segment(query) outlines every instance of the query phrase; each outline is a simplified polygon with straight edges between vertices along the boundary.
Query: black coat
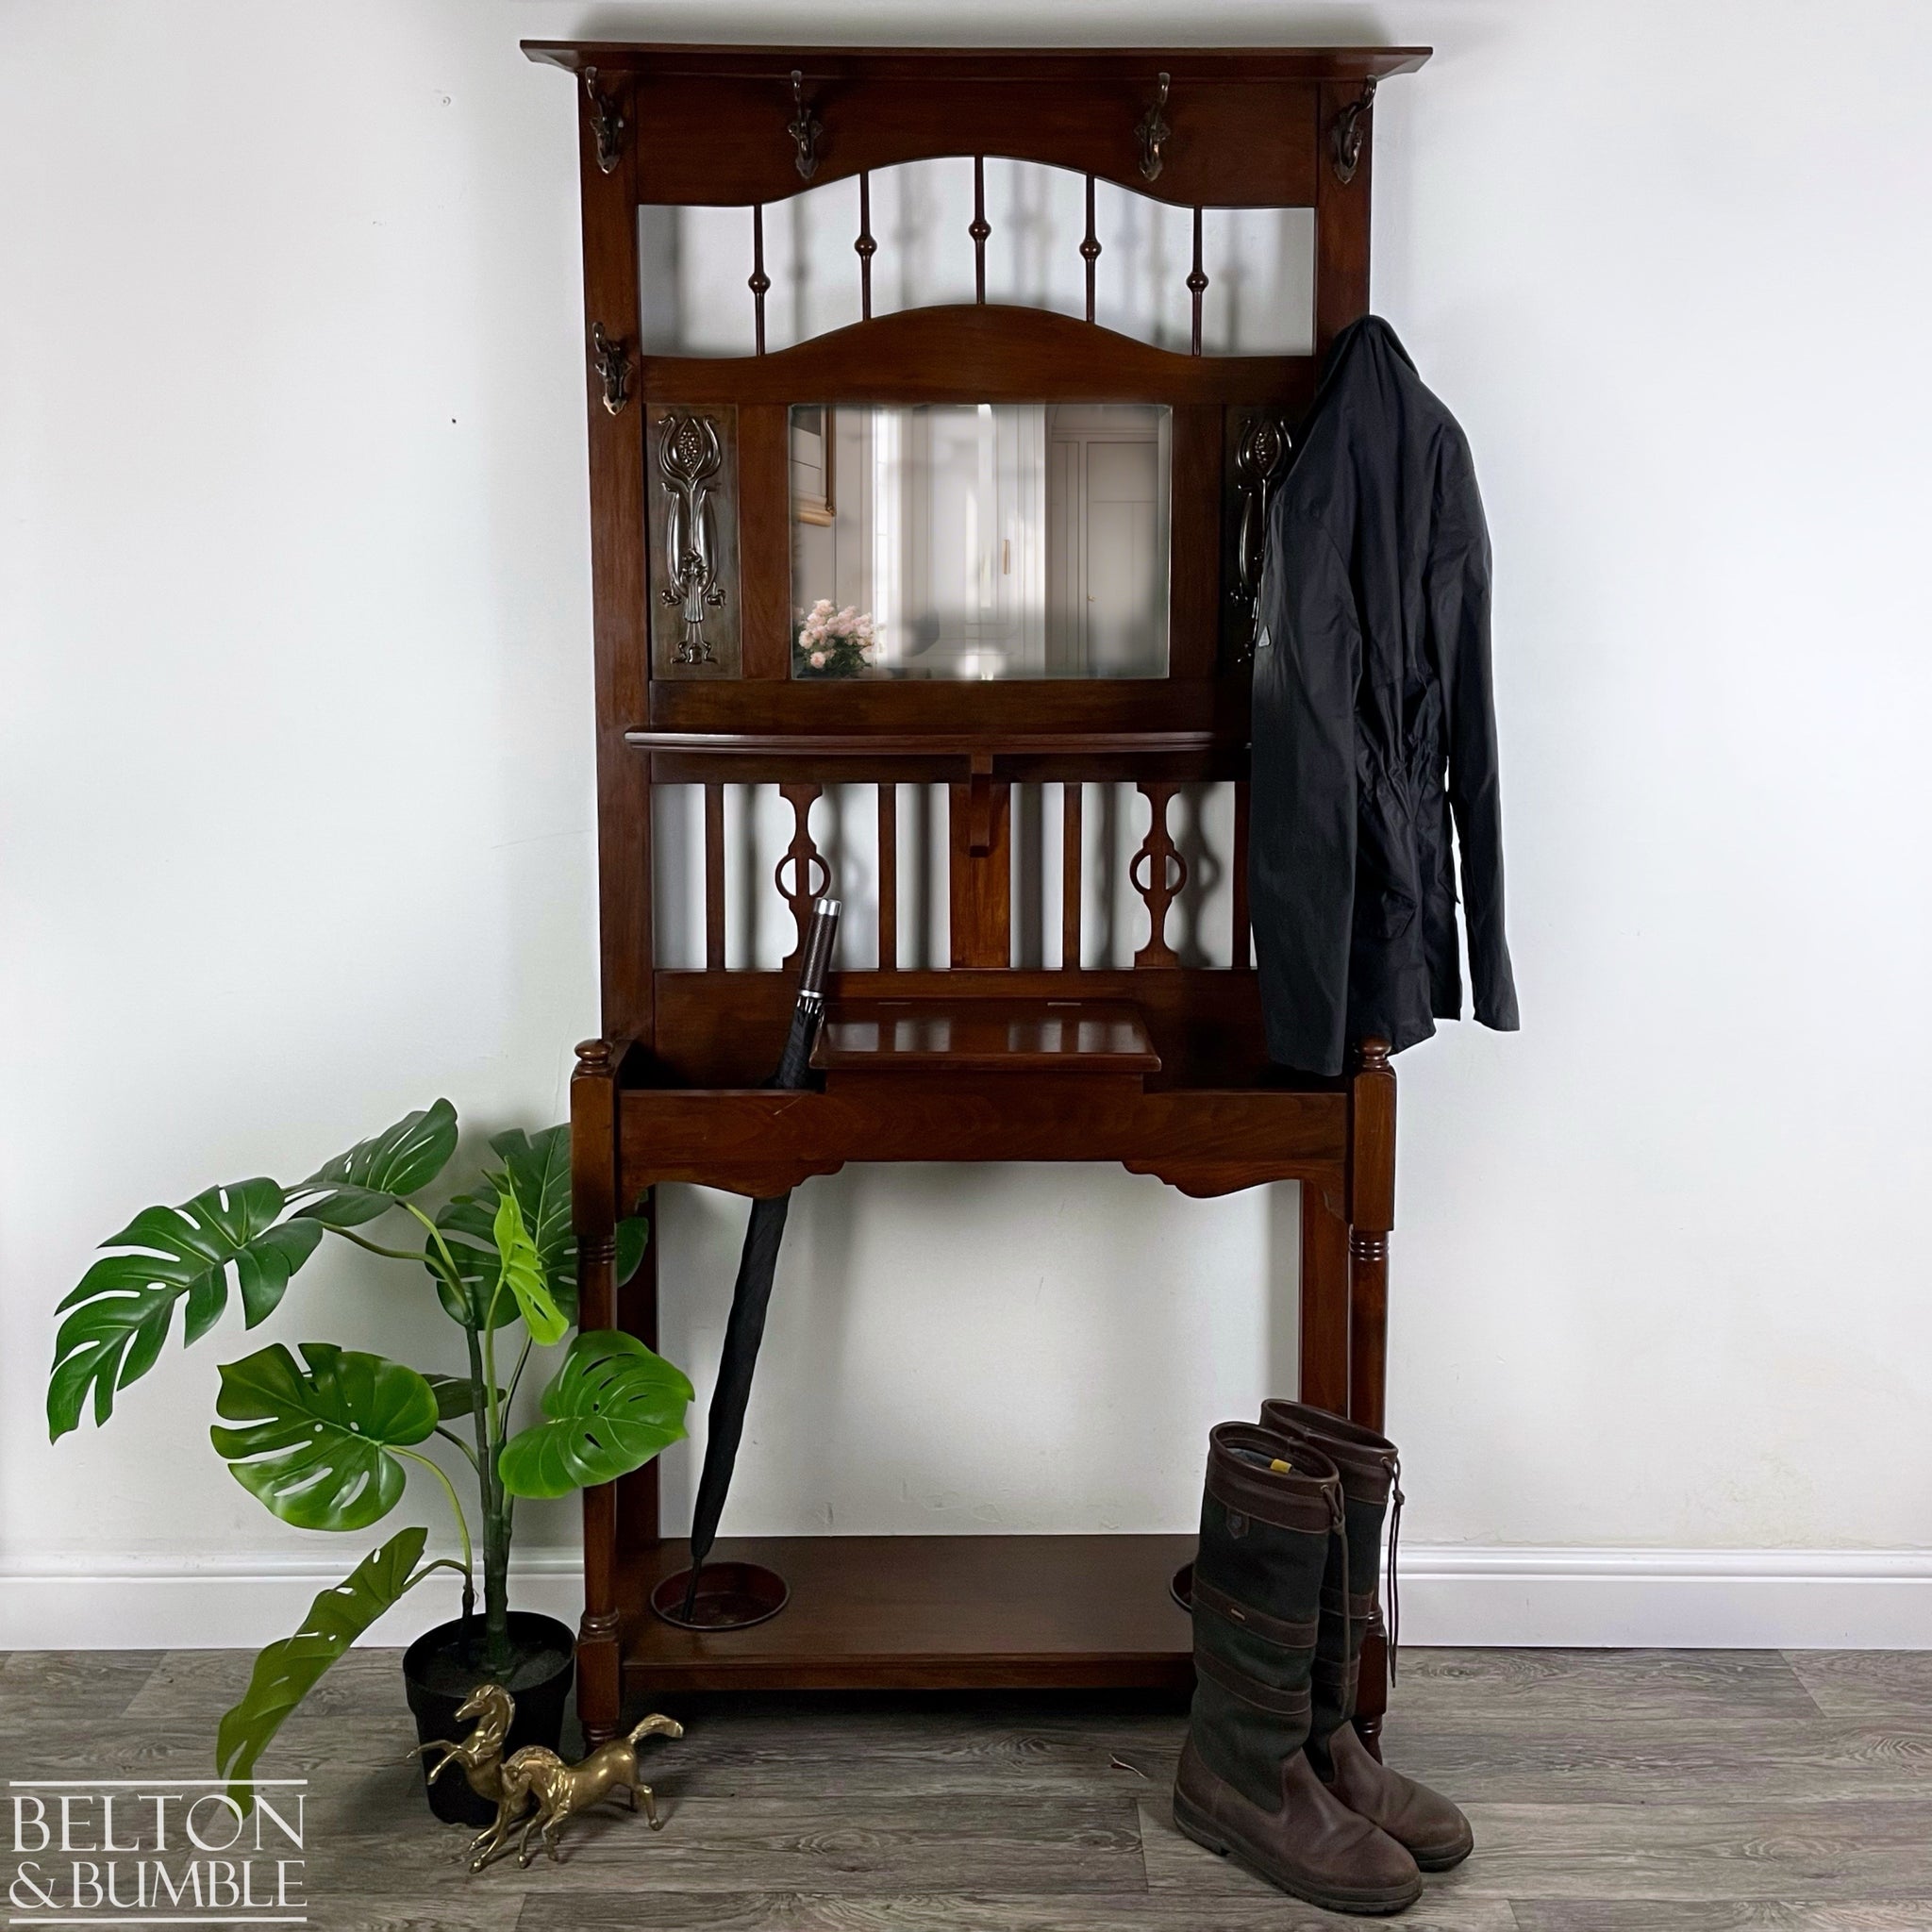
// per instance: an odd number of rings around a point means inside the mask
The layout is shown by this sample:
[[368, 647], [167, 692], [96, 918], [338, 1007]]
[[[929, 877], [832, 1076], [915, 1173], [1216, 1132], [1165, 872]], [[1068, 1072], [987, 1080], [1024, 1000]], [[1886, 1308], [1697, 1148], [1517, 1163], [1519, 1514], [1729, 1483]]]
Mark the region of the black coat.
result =
[[1435, 1018], [1459, 1018], [1462, 1002], [1451, 818], [1458, 846], [1476, 1019], [1497, 1029], [1517, 1028], [1518, 1008], [1504, 927], [1502, 846], [1490, 640], [1491, 560], [1487, 530], [1467, 441], [1384, 321], [1368, 316], [1338, 336], [1270, 514], [1254, 674], [1250, 898], [1270, 1055], [1283, 1065], [1329, 1075], [1341, 1073], [1350, 1044], [1378, 1035], [1399, 1050], [1433, 1034]]

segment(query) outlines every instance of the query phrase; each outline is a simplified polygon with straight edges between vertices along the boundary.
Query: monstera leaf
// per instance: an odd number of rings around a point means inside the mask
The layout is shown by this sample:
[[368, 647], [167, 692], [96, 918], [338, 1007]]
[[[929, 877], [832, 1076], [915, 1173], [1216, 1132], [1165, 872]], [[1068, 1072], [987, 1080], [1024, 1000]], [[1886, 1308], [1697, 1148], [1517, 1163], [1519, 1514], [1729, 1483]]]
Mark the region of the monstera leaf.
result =
[[184, 1299], [183, 1343], [193, 1343], [214, 1324], [227, 1306], [231, 1267], [248, 1327], [258, 1324], [279, 1304], [290, 1278], [320, 1242], [323, 1229], [313, 1221], [277, 1222], [286, 1205], [282, 1189], [272, 1179], [257, 1178], [207, 1191], [180, 1207], [150, 1207], [103, 1247], [122, 1250], [96, 1262], [59, 1306], [68, 1313], [58, 1333], [47, 1400], [50, 1437], [56, 1441], [78, 1425], [80, 1412], [92, 1390], [95, 1422], [104, 1424], [112, 1411], [113, 1394], [150, 1370], [166, 1340], [175, 1305]]
[[[432, 1374], [425, 1376], [435, 1396], [440, 1419], [445, 1423], [467, 1419], [473, 1415], [478, 1406], [477, 1384], [470, 1378]], [[506, 1391], [498, 1389], [499, 1401], [507, 1400]]]
[[492, 1228], [501, 1264], [501, 1284], [509, 1290], [533, 1341], [546, 1347], [561, 1340], [570, 1324], [549, 1293], [539, 1249], [524, 1219], [515, 1188], [507, 1186], [501, 1193]]
[[[464, 1285], [468, 1315], [454, 1306], [446, 1283], [438, 1283], [447, 1311], [473, 1327], [480, 1325], [500, 1276], [501, 1259], [496, 1238], [496, 1221], [506, 1188], [513, 1190], [536, 1251], [549, 1297], [567, 1319], [575, 1316], [575, 1241], [571, 1220], [569, 1128], [560, 1124], [531, 1137], [519, 1129], [498, 1134], [489, 1143], [503, 1167], [485, 1175], [475, 1189], [455, 1196], [437, 1216]], [[520, 1310], [507, 1299], [498, 1303], [497, 1323], [515, 1320]]]
[[[485, 1176], [476, 1189], [455, 1196], [436, 1217], [449, 1246], [463, 1290], [459, 1298], [439, 1273], [437, 1288], [447, 1313], [467, 1326], [480, 1328], [499, 1278], [501, 1259], [496, 1243], [495, 1222], [506, 1185], [513, 1190], [538, 1254], [548, 1296], [568, 1322], [576, 1315], [576, 1240], [572, 1221], [569, 1126], [560, 1124], [530, 1137], [519, 1128], [495, 1135], [490, 1144], [503, 1167]], [[616, 1279], [628, 1281], [641, 1261], [649, 1228], [644, 1220], [632, 1217], [616, 1227]], [[500, 1326], [521, 1311], [506, 1297], [499, 1301], [495, 1320]]]
[[458, 1130], [456, 1110], [448, 1099], [438, 1099], [430, 1108], [412, 1112], [382, 1133], [336, 1157], [290, 1192], [301, 1202], [295, 1214], [334, 1227], [349, 1227], [373, 1220], [438, 1176], [456, 1150]]
[[245, 1427], [213, 1427], [210, 1438], [239, 1481], [279, 1518], [299, 1527], [338, 1530], [363, 1528], [383, 1517], [403, 1493], [407, 1471], [391, 1449], [424, 1441], [440, 1420], [437, 1394], [417, 1371], [374, 1355], [312, 1342], [301, 1344], [306, 1371], [280, 1342], [222, 1369], [218, 1414]]
[[420, 1579], [413, 1573], [425, 1551], [426, 1530], [411, 1525], [365, 1557], [342, 1582], [317, 1594], [298, 1629], [291, 1638], [269, 1644], [258, 1657], [246, 1693], [221, 1718], [217, 1740], [217, 1769], [231, 1782], [229, 1795], [246, 1811], [253, 1804], [253, 1790], [247, 1782], [261, 1753], [294, 1708], [346, 1649]]
[[684, 1417], [694, 1391], [685, 1374], [629, 1335], [615, 1331], [591, 1331], [577, 1335], [540, 1401], [544, 1421], [518, 1433], [504, 1445], [497, 1467], [507, 1491], [524, 1497], [556, 1497], [611, 1480], [640, 1467], [685, 1434]]

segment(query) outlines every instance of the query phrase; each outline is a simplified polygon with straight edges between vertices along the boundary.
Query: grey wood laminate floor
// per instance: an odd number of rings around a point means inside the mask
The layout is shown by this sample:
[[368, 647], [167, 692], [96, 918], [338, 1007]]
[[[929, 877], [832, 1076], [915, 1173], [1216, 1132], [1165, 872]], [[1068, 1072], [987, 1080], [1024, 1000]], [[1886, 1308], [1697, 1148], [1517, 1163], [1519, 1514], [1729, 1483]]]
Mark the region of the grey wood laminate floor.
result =
[[[562, 1865], [500, 1865], [473, 1879], [453, 1859], [466, 1834], [433, 1823], [402, 1755], [413, 1740], [394, 1651], [359, 1651], [340, 1664], [263, 1759], [261, 1774], [308, 1778], [308, 1922], [333, 1932], [563, 1932], [628, 1927], [712, 1932], [1279, 1932], [1349, 1923], [1288, 1900], [1175, 1833], [1165, 1799], [1185, 1722], [1172, 1707], [1117, 1697], [762, 1699], [692, 1704], [682, 1741], [647, 1746], [647, 1773], [668, 1819], [660, 1834], [614, 1807], [567, 1837]], [[1417, 1932], [1932, 1932], [1932, 1653], [1407, 1651], [1386, 1735], [1389, 1758], [1458, 1798], [1474, 1819], [1477, 1853], [1397, 1923]], [[207, 1777], [216, 1717], [246, 1682], [249, 1657], [232, 1651], [14, 1654], [0, 1659], [0, 1737], [10, 1778]]]

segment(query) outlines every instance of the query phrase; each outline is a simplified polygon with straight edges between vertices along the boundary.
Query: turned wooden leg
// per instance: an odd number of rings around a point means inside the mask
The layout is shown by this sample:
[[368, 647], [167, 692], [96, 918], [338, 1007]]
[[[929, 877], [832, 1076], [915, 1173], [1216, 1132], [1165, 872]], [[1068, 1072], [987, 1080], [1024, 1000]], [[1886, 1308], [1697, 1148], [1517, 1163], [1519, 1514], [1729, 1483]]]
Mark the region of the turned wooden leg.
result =
[[[645, 1217], [650, 1232], [640, 1266], [628, 1281], [617, 1288], [618, 1326], [655, 1350], [658, 1342], [658, 1273], [659, 1249], [657, 1214], [658, 1193], [653, 1188], [637, 1203], [634, 1211]], [[656, 1545], [660, 1540], [660, 1474], [658, 1459], [655, 1458], [617, 1481], [617, 1520], [620, 1547], [635, 1553]]]
[[[1357, 1229], [1350, 1233], [1350, 1419], [1380, 1432], [1384, 1424], [1388, 1237]], [[1381, 1759], [1380, 1740], [1389, 1694], [1387, 1631], [1380, 1601], [1374, 1608], [1361, 1654], [1355, 1718], [1356, 1728], [1372, 1755]]]
[[622, 1734], [622, 1655], [619, 1616], [615, 1609], [594, 1612], [587, 1608], [580, 1623], [576, 1652], [576, 1692], [578, 1715], [587, 1745], [593, 1750]]
[[1386, 1397], [1388, 1236], [1357, 1227], [1349, 1229], [1348, 1349], [1349, 1370], [1347, 1409], [1348, 1418], [1380, 1433], [1384, 1428]]
[[[1362, 1042], [1357, 1070], [1351, 1081], [1351, 1131], [1348, 1245], [1349, 1419], [1379, 1432], [1385, 1430], [1389, 1237], [1392, 1225], [1395, 1137], [1395, 1082], [1386, 1041], [1372, 1039]], [[1388, 1702], [1388, 1646], [1383, 1613], [1378, 1603], [1362, 1650], [1355, 1723], [1366, 1747], [1379, 1759], [1381, 1733]]]
[[[584, 1329], [614, 1326], [617, 1309], [615, 1277], [615, 1053], [608, 1041], [591, 1041], [578, 1045], [578, 1065], [572, 1080], [572, 1174], [574, 1220], [578, 1238], [579, 1324]], [[577, 1645], [576, 1688], [579, 1717], [587, 1740], [593, 1748], [618, 1735], [622, 1703], [620, 1621], [615, 1587], [618, 1494], [614, 1484], [587, 1489], [583, 1493], [585, 1607]]]
[[1347, 1224], [1341, 1212], [1341, 1196], [1307, 1180], [1301, 1184], [1300, 1400], [1336, 1414], [1347, 1414], [1349, 1406], [1349, 1248]]

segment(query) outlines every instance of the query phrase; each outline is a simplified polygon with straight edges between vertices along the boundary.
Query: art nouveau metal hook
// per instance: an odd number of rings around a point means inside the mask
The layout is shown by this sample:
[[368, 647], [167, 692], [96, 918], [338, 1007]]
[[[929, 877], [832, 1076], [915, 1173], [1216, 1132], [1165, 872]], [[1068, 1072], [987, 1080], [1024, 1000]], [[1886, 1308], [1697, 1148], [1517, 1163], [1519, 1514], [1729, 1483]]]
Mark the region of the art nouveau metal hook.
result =
[[1259, 594], [1265, 553], [1267, 515], [1272, 490], [1282, 470], [1291, 445], [1286, 427], [1274, 414], [1264, 411], [1250, 417], [1241, 429], [1235, 455], [1235, 469], [1241, 499], [1237, 534], [1236, 579], [1238, 593], [1247, 611], [1247, 625], [1236, 654], [1243, 663], [1252, 658], [1257, 641], [1260, 619]]
[[804, 98], [802, 71], [792, 70], [790, 76], [793, 104], [793, 116], [787, 125], [787, 132], [795, 145], [795, 166], [801, 178], [811, 180], [818, 166], [818, 142], [823, 131], [822, 125], [811, 113]]
[[1372, 76], [1364, 79], [1361, 95], [1342, 108], [1337, 118], [1332, 134], [1332, 161], [1337, 179], [1343, 186], [1349, 185], [1355, 177], [1367, 130], [1366, 122], [1373, 108], [1377, 81]]
[[620, 414], [628, 401], [631, 365], [624, 340], [610, 338], [600, 322], [593, 325], [591, 335], [592, 358], [602, 390], [602, 399], [607, 411], [613, 416]]
[[1163, 146], [1173, 131], [1163, 116], [1170, 91], [1170, 75], [1164, 71], [1158, 75], [1156, 98], [1135, 128], [1140, 149], [1140, 167], [1142, 177], [1151, 182], [1159, 176], [1163, 166]]
[[597, 87], [598, 68], [591, 65], [584, 70], [582, 78], [590, 114], [599, 171], [607, 175], [615, 172], [619, 164], [625, 121], [613, 97], [600, 92]]

